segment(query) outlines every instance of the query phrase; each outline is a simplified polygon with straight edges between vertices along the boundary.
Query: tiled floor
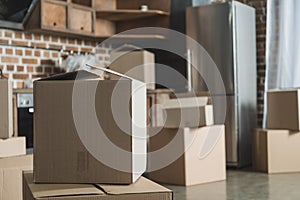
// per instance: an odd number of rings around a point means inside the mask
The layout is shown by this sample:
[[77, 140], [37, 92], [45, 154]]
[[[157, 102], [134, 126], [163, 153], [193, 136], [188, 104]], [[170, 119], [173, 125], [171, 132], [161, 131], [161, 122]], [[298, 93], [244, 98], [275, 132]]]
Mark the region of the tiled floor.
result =
[[227, 174], [227, 181], [214, 183], [210, 184], [188, 187], [166, 186], [173, 190], [175, 195], [175, 200], [244, 200], [300, 200], [300, 174], [292, 174], [270, 175], [260, 173], [241, 171], [229, 170]]

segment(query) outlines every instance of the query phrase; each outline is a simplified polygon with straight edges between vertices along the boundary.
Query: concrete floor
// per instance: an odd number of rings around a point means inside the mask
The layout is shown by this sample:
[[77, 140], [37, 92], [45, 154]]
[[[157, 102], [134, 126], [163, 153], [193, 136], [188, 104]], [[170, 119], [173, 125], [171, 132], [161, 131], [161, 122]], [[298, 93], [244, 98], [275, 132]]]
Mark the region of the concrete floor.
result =
[[281, 199], [290, 200], [300, 200], [300, 174], [292, 174], [270, 175], [259, 173], [247, 171], [241, 171], [229, 170], [227, 173], [227, 181], [195, 186], [187, 187], [170, 186], [166, 185], [166, 187], [172, 189], [176, 200], [246, 200], [283, 200]]

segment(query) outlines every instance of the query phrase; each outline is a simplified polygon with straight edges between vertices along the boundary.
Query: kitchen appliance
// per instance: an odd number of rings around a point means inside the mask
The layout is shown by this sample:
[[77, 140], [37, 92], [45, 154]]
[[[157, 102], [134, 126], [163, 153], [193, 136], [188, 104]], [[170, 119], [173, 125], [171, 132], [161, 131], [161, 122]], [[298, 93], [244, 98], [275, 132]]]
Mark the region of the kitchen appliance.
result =
[[26, 138], [26, 147], [29, 148], [33, 148], [33, 115], [34, 111], [33, 102], [33, 94], [31, 93], [17, 93], [17, 120], [18, 132], [18, 136], [25, 136]]
[[[186, 33], [204, 47], [215, 63], [220, 73], [223, 80], [226, 92], [227, 108], [225, 123], [226, 127], [226, 143], [227, 165], [230, 166], [241, 167], [251, 164], [251, 149], [252, 133], [257, 124], [256, 106], [257, 102], [256, 85], [256, 44], [255, 9], [235, 1], [225, 3], [213, 4], [186, 8]], [[208, 91], [207, 87], [200, 74], [192, 70], [192, 86], [195, 91]], [[208, 66], [203, 64], [202, 54], [198, 57], [191, 52], [194, 59], [198, 65], [200, 72], [205, 72]], [[216, 104], [214, 108], [215, 123], [223, 123], [220, 104]], [[221, 95], [210, 90], [210, 95], [216, 99]], [[220, 92], [217, 84], [210, 86]], [[212, 74], [212, 79], [216, 80]]]

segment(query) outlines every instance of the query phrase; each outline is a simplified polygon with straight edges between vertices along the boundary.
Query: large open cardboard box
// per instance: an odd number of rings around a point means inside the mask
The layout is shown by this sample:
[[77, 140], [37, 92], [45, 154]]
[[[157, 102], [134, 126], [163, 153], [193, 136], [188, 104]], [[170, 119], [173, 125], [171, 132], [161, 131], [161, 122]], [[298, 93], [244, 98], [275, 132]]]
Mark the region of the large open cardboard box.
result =
[[98, 76], [85, 70], [76, 72], [59, 75], [37, 81], [34, 84], [34, 99], [35, 103], [34, 128], [34, 139], [35, 143], [34, 154], [34, 181], [40, 183], [97, 183], [120, 184], [130, 184], [136, 181], [144, 172], [146, 168], [146, 131], [146, 84], [127, 77], [123, 77], [116, 80], [99, 80]]

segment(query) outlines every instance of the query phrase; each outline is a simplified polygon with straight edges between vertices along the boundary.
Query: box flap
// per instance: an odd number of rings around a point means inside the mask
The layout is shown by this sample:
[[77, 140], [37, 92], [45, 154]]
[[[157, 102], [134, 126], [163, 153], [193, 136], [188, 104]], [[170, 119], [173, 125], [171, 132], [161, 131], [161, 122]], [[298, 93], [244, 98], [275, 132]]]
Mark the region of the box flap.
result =
[[71, 196], [76, 196], [95, 195], [105, 195], [105, 193], [91, 184], [34, 184], [33, 181], [33, 173], [31, 172], [24, 172], [23, 175], [31, 191], [34, 198], [45, 198], [50, 197]]
[[163, 106], [165, 109], [180, 108], [197, 107], [199, 107], [204, 106], [208, 104], [208, 97], [195, 97], [191, 98], [187, 98], [171, 99], [165, 102]]
[[12, 157], [0, 158], [0, 167], [1, 169], [6, 168], [11, 168], [20, 166], [24, 166], [28, 165], [28, 166], [32, 165], [33, 161], [33, 155], [31, 154], [29, 155], [25, 155]]
[[147, 179], [143, 177], [141, 177], [136, 183], [129, 185], [121, 185], [123, 186], [117, 185], [112, 185], [96, 184], [101, 188], [108, 194], [114, 195], [129, 194], [148, 193], [171, 193], [172, 191], [162, 186]]
[[142, 82], [133, 78], [117, 72], [104, 67], [95, 66], [89, 65], [91, 64], [86, 64], [86, 66], [100, 70], [111, 74], [115, 75], [119, 77], [128, 79], [132, 81], [136, 81], [144, 84], [146, 84]]
[[36, 81], [41, 81], [58, 80], [74, 80], [91, 79], [95, 79], [100, 77], [97, 74], [89, 72], [85, 70], [78, 70], [80, 71], [65, 73], [56, 75], [45, 78]]

